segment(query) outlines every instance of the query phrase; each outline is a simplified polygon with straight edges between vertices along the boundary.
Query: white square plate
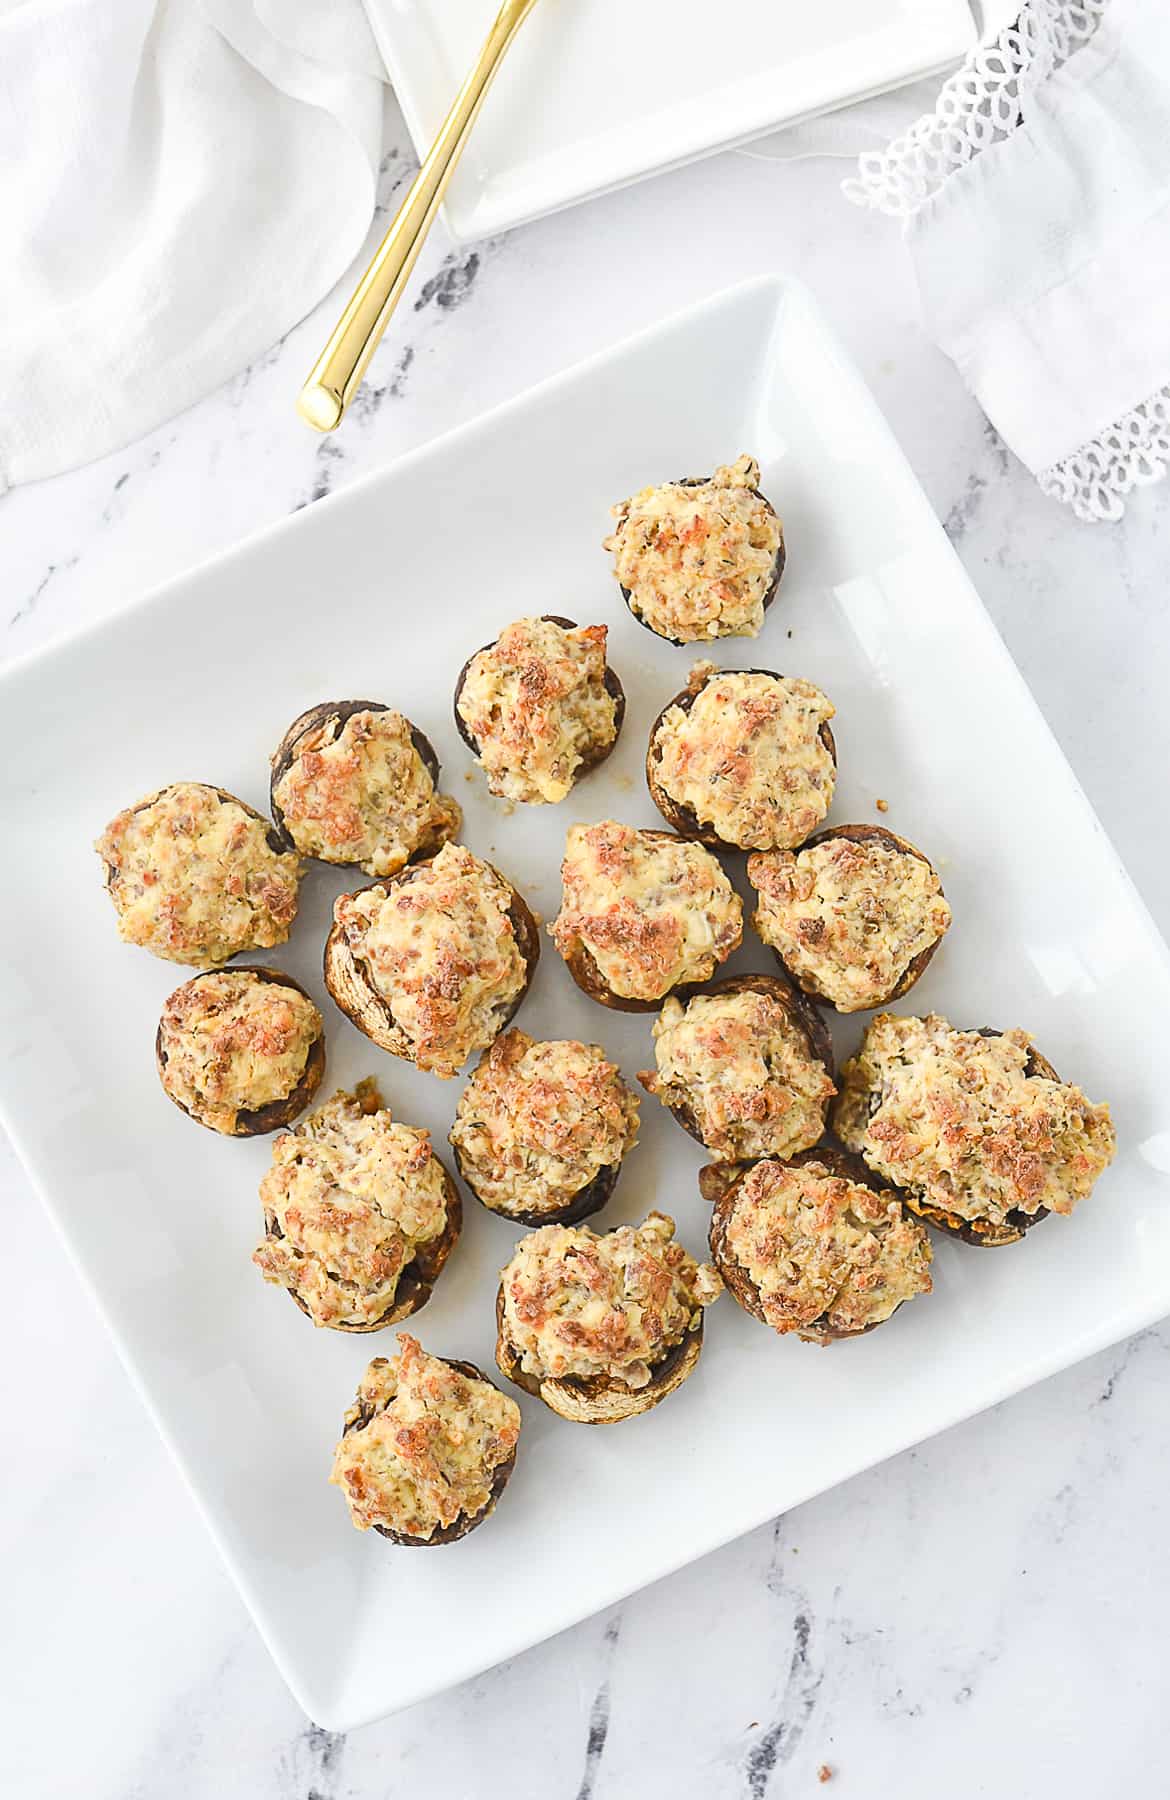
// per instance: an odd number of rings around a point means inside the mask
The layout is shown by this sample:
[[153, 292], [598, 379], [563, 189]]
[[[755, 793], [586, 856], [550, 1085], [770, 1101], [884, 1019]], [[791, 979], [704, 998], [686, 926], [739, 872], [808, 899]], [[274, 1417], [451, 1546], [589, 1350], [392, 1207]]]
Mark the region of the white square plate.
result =
[[[480, 238], [700, 156], [942, 70], [961, 59], [975, 38], [968, 0], [821, 0], [811, 7], [769, 0], [736, 0], [720, 9], [700, 0], [541, 0], [507, 55], [443, 207], [445, 223], [457, 242]], [[374, 0], [367, 10], [419, 157], [429, 148], [489, 29], [498, 0]]]
[[[724, 294], [558, 378], [267, 532], [97, 628], [10, 671], [2, 681], [7, 879], [0, 887], [0, 1092], [7, 1121], [285, 1676], [310, 1716], [348, 1728], [501, 1660], [847, 1476], [1150, 1322], [1170, 1309], [1170, 959], [872, 401], [800, 287], [769, 279]], [[90, 842], [117, 807], [172, 779], [209, 779], [264, 807], [267, 755], [289, 719], [314, 700], [367, 691], [400, 705], [435, 740], [473, 848], [495, 859], [546, 918], [557, 908], [563, 830], [576, 818], [658, 823], [640, 773], [647, 728], [692, 661], [638, 626], [623, 607], [600, 545], [610, 503], [652, 478], [707, 469], [747, 448], [757, 454], [789, 536], [790, 565], [758, 646], [723, 640], [718, 659], [807, 674], [834, 698], [841, 773], [834, 819], [870, 819], [885, 796], [891, 823], [939, 859], [957, 923], [912, 1001], [966, 1026], [1026, 1024], [1060, 1071], [1114, 1104], [1121, 1154], [1089, 1203], [1000, 1253], [937, 1242], [936, 1289], [871, 1337], [823, 1350], [775, 1337], [724, 1298], [708, 1317], [705, 1355], [687, 1386], [650, 1415], [602, 1432], [566, 1424], [526, 1397], [519, 1466], [496, 1517], [460, 1544], [420, 1559], [352, 1529], [327, 1476], [338, 1425], [368, 1356], [395, 1344], [318, 1331], [250, 1266], [267, 1144], [224, 1140], [195, 1127], [160, 1095], [152, 1061], [158, 1008], [184, 972], [119, 943]], [[489, 799], [451, 725], [450, 692], [462, 660], [512, 617], [548, 610], [605, 622], [630, 704], [619, 751], [560, 807], [505, 810]], [[459, 1091], [370, 1047], [324, 998], [318, 965], [331, 901], [345, 873], [312, 869], [291, 946], [271, 955], [311, 987], [328, 1017], [331, 1089], [375, 1070], [398, 1115], [444, 1140]], [[494, 1282], [517, 1231], [469, 1203], [465, 1236], [417, 1327], [425, 1346], [492, 1366]], [[642, 1137], [602, 1222], [671, 1211], [691, 1249], [702, 1251], [707, 1213], [695, 1186], [701, 1151], [654, 1101], [644, 1100]], [[548, 945], [518, 1023], [534, 1034], [602, 1041], [631, 1076], [650, 1060], [650, 1021], [592, 1005]], [[732, 968], [773, 966], [752, 934]], [[858, 1041], [857, 1020], [839, 1029], [839, 1050]]]

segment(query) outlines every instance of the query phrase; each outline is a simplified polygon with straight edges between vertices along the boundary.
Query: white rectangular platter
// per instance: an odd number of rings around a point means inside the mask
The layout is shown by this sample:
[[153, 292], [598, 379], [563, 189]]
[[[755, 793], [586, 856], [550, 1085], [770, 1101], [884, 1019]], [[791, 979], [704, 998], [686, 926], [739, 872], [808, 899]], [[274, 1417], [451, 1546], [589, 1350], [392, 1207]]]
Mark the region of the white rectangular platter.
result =
[[[1170, 1312], [1170, 958], [870, 398], [800, 287], [768, 279], [723, 294], [512, 402], [191, 573], [102, 626], [8, 671], [0, 685], [7, 740], [2, 779], [9, 878], [0, 886], [0, 1098], [5, 1119], [291, 1687], [314, 1720], [344, 1729], [472, 1675], [848, 1476]], [[118, 807], [173, 779], [208, 779], [265, 808], [267, 755], [289, 720], [312, 701], [366, 692], [402, 707], [432, 738], [466, 813], [465, 837], [551, 918], [565, 827], [576, 818], [658, 823], [641, 780], [645, 735], [661, 703], [682, 684], [691, 656], [652, 637], [626, 613], [600, 546], [610, 502], [652, 479], [704, 470], [751, 449], [786, 524], [790, 564], [758, 644], [722, 641], [717, 658], [810, 676], [834, 698], [841, 774], [833, 820], [872, 819], [880, 795], [892, 824], [940, 862], [956, 925], [912, 1000], [965, 1026], [1025, 1024], [1061, 1072], [1114, 1105], [1121, 1153], [1089, 1203], [998, 1253], [937, 1242], [936, 1289], [871, 1337], [823, 1350], [776, 1337], [723, 1298], [708, 1316], [706, 1349], [695, 1376], [653, 1414], [608, 1429], [570, 1426], [524, 1396], [520, 1462], [496, 1517], [439, 1555], [419, 1557], [353, 1530], [327, 1475], [340, 1420], [367, 1358], [390, 1342], [318, 1331], [251, 1267], [267, 1144], [223, 1140], [187, 1121], [159, 1092], [152, 1057], [157, 1012], [183, 972], [119, 943], [90, 841]], [[513, 617], [547, 610], [605, 623], [630, 703], [619, 750], [560, 807], [507, 810], [489, 799], [452, 727], [450, 693], [462, 660]], [[329, 1089], [375, 1071], [398, 1116], [445, 1139], [459, 1090], [376, 1051], [333, 1009], [320, 984], [320, 950], [343, 871], [311, 870], [291, 945], [273, 955], [315, 993], [328, 1018]], [[465, 1235], [417, 1327], [425, 1347], [492, 1366], [495, 1277], [518, 1233], [469, 1201]], [[648, 1098], [641, 1137], [601, 1223], [669, 1210], [691, 1250], [702, 1252], [708, 1213], [695, 1188], [700, 1149]], [[651, 1061], [649, 1020], [607, 1012], [580, 995], [549, 944], [518, 1022], [532, 1034], [601, 1041], [632, 1076]], [[773, 966], [751, 932], [732, 969]], [[839, 1051], [858, 1041], [857, 1019], [837, 1031]]]
[[[542, 0], [508, 54], [444, 204], [444, 220], [457, 242], [480, 238], [765, 132], [945, 69], [964, 55], [976, 35], [968, 0], [823, 0], [811, 7], [785, 0], [737, 0], [722, 9], [694, 0]], [[498, 0], [374, 0], [367, 10], [418, 154], [424, 155], [487, 34]]]

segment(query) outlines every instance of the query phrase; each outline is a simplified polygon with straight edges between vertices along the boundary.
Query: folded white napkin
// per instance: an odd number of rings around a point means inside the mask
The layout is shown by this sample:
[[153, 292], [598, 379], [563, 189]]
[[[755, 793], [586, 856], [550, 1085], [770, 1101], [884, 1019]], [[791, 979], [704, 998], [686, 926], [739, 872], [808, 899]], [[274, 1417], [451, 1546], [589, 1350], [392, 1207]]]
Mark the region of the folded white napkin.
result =
[[1166, 0], [1025, 0], [1016, 23], [981, 45], [944, 87], [937, 106], [884, 152], [864, 155], [849, 196], [902, 220], [917, 274], [926, 327], [956, 365], [998, 431], [1047, 491], [1088, 521], [1116, 520], [1132, 487], [1161, 478], [1170, 463], [1170, 3]]
[[[140, 436], [220, 384], [275, 342], [323, 296], [353, 260], [371, 221], [382, 131], [380, 66], [359, 4], [322, 8], [292, 0], [0, 0], [0, 489], [87, 462]], [[329, 12], [329, 61], [320, 61], [313, 26]]]

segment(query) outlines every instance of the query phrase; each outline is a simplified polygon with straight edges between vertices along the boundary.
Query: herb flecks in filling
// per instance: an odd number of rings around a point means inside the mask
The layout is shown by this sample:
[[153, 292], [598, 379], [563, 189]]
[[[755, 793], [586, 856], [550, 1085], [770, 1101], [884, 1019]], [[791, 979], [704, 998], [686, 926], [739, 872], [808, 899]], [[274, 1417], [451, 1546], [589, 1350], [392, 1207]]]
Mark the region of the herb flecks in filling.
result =
[[925, 1227], [906, 1213], [896, 1195], [843, 1179], [815, 1160], [798, 1166], [763, 1160], [750, 1169], [735, 1188], [724, 1229], [724, 1249], [749, 1276], [767, 1323], [780, 1333], [796, 1331], [813, 1338], [854, 1334], [886, 1320], [904, 1300], [931, 1291], [931, 1250]]
[[159, 1033], [161, 1076], [166, 1092], [190, 1113], [222, 1132], [233, 1133], [240, 1113], [254, 1113], [289, 1096], [303, 1077], [310, 1053], [324, 1026], [316, 1005], [301, 991], [242, 969], [219, 971], [195, 978], [171, 994], [163, 1009]]
[[332, 1327], [372, 1324], [393, 1310], [401, 1278], [421, 1249], [441, 1237], [448, 1223], [448, 1189], [444, 1171], [432, 1152], [429, 1133], [394, 1122], [372, 1081], [365, 1081], [352, 1093], [340, 1092], [274, 1143], [271, 1167], [260, 1185], [261, 1202], [275, 1227], [256, 1249], [253, 1259], [267, 1280], [289, 1289], [302, 1302], [315, 1324]]
[[553, 1211], [570, 1203], [604, 1169], [618, 1166], [637, 1139], [638, 1101], [600, 1047], [570, 1040], [536, 1041], [517, 1029], [504, 1032], [485, 1054], [461, 1096], [450, 1138], [466, 1180], [485, 1203], [501, 1211]]
[[122, 938], [168, 960], [200, 968], [218, 967], [243, 950], [273, 947], [286, 941], [297, 907], [301, 866], [297, 855], [275, 852], [269, 841], [270, 826], [235, 799], [201, 783], [179, 783], [116, 815], [94, 846], [109, 869], [109, 888]]
[[399, 1333], [400, 1355], [392, 1359], [376, 1358], [368, 1367], [346, 1421], [355, 1423], [336, 1446], [331, 1481], [344, 1492], [355, 1528], [366, 1530], [374, 1526], [424, 1541], [464, 1519], [474, 1519], [491, 1501], [496, 1472], [514, 1456], [522, 1423], [518, 1406], [488, 1381], [468, 1376], [441, 1359], [427, 1354], [411, 1335]]
[[690, 674], [691, 705], [668, 707], [654, 733], [651, 749], [654, 778], [665, 794], [723, 841], [751, 850], [798, 845], [822, 823], [831, 805], [836, 777], [835, 760], [821, 732], [836, 710], [821, 690], [807, 680], [755, 671], [717, 672], [711, 663], [698, 663]]
[[556, 803], [568, 795], [582, 766], [612, 744], [616, 735], [616, 699], [605, 686], [607, 628], [603, 625], [569, 629], [546, 619], [529, 617], [508, 625], [493, 645], [477, 653], [469, 663], [457, 703], [459, 714], [475, 742], [492, 794], [517, 802]]
[[705, 981], [742, 940], [742, 904], [716, 859], [702, 846], [661, 833], [639, 831], [614, 821], [570, 828], [562, 867], [563, 895], [561, 911], [550, 930], [560, 954], [570, 960], [578, 943], [587, 950], [613, 994], [643, 1000], [656, 1000], [679, 984]]
[[988, 1220], [999, 1226], [1012, 1211], [1070, 1213], [1087, 1194], [1115, 1154], [1116, 1140], [1107, 1105], [1093, 1105], [1078, 1087], [1028, 1072], [1032, 1040], [1020, 1029], [989, 1037], [955, 1028], [937, 1014], [919, 1018], [880, 1014], [868, 1026], [859, 1053], [842, 1069], [842, 1090], [834, 1111], [834, 1129], [881, 1177], [926, 1204], [967, 1220]]
[[665, 1105], [689, 1114], [704, 1144], [718, 1160], [729, 1163], [764, 1156], [787, 1157], [814, 1146], [822, 1135], [827, 1104], [836, 1091], [824, 1064], [815, 1056], [807, 1033], [778, 999], [766, 993], [746, 991], [692, 997], [685, 1007], [675, 999], [667, 1000], [653, 1028], [657, 1069], [639, 1073], [639, 1082]]
[[461, 845], [447, 844], [432, 860], [412, 870], [386, 889], [375, 887], [338, 899], [333, 910], [336, 924], [409, 1043], [417, 1065], [444, 1077], [452, 1077], [474, 1051], [485, 1048], [495, 1038], [506, 1012], [526, 985], [527, 969], [510, 915], [514, 892], [497, 872]]
[[440, 793], [413, 740], [410, 724], [400, 712], [366, 710], [352, 714], [340, 725], [337, 716], [324, 720], [299, 743], [293, 760], [274, 786], [273, 797], [288, 833], [302, 854], [337, 864], [360, 866], [373, 877], [394, 875], [419, 853], [432, 851], [457, 833], [462, 820], [455, 800]]
[[927, 860], [879, 839], [856, 842], [846, 837], [833, 837], [796, 853], [776, 852], [749, 857], [747, 875], [760, 896], [753, 922], [763, 942], [775, 948], [794, 977], [843, 1011], [861, 1010], [887, 1001], [913, 961], [937, 943], [951, 925], [951, 909], [941, 892], [938, 876]]
[[730, 465], [718, 467], [708, 480], [691, 485], [676, 481], [648, 487], [613, 508], [615, 527], [603, 546], [614, 554], [614, 570], [634, 612], [659, 634], [680, 643], [702, 641], [728, 635], [757, 636], [763, 622], [765, 598], [772, 585], [782, 538], [781, 522], [759, 493], [760, 472], [756, 460], [745, 454]]
[[723, 1291], [719, 1275], [710, 1265], [698, 1265], [674, 1238], [674, 1221], [653, 1211], [642, 1225], [598, 1235], [586, 1227], [542, 1226], [523, 1239], [502, 1274], [503, 1329], [526, 1373], [541, 1379], [605, 1377], [636, 1391], [651, 1382], [654, 1367], [701, 1322], [702, 1309]]

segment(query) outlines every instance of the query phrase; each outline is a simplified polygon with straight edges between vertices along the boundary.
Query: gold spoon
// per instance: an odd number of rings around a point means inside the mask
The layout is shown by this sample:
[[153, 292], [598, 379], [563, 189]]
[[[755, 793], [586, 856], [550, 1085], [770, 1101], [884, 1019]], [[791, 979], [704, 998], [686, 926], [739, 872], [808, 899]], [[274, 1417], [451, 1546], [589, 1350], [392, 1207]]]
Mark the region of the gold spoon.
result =
[[331, 431], [341, 422], [403, 292], [498, 67], [517, 32], [537, 0], [504, 0], [475, 64], [456, 97], [433, 144], [399, 210], [298, 397], [297, 407], [302, 419], [321, 432]]

